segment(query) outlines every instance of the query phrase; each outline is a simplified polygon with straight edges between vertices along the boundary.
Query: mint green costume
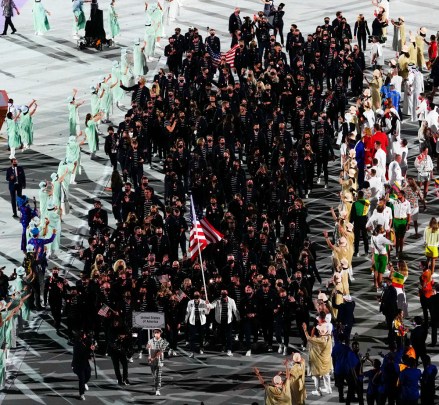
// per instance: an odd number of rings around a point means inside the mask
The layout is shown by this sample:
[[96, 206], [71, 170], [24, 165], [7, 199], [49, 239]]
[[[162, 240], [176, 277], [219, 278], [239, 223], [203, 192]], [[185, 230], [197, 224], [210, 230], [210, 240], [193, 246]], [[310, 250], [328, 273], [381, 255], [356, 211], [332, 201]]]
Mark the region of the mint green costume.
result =
[[50, 30], [50, 25], [48, 19], [47, 13], [44, 7], [41, 2], [42, 1], [34, 1], [32, 9], [33, 15], [33, 20], [35, 32], [41, 34], [46, 32]]

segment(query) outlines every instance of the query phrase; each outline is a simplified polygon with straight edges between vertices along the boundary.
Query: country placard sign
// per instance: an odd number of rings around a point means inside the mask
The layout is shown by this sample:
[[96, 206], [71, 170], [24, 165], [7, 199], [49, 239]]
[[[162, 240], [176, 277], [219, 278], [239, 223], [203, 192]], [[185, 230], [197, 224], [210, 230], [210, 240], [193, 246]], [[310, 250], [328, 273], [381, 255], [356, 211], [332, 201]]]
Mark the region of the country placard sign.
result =
[[133, 312], [132, 316], [133, 318], [133, 327], [138, 328], [146, 329], [163, 328], [165, 325], [165, 318], [164, 314], [155, 312]]

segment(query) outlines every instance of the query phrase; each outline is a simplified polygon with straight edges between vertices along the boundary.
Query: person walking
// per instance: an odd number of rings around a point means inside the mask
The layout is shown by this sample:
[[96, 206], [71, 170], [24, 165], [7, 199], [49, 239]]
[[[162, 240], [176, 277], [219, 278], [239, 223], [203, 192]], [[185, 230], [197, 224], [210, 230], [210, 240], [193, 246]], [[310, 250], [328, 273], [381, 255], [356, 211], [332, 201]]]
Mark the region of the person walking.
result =
[[78, 376], [79, 382], [79, 400], [85, 400], [85, 392], [89, 389], [87, 384], [91, 376], [91, 368], [89, 360], [95, 348], [93, 341], [90, 335], [83, 331], [81, 331], [78, 335], [73, 346], [73, 356], [71, 366], [74, 373]]
[[425, 254], [427, 258], [427, 263], [429, 263], [432, 274], [434, 274], [435, 268], [436, 259], [438, 258], [439, 234], [438, 228], [438, 223], [436, 218], [432, 217], [429, 223], [424, 232], [424, 236]]
[[13, 213], [13, 218], [18, 218], [17, 211], [17, 196], [20, 197], [22, 196], [22, 191], [26, 186], [26, 178], [25, 173], [23, 167], [19, 166], [17, 159], [13, 158], [11, 161], [11, 167], [8, 168], [6, 172], [6, 179], [9, 184], [9, 189], [11, 197], [11, 202]]
[[15, 9], [17, 13], [17, 15], [21, 15], [13, 0], [2, 0], [1, 5], [1, 6], [3, 10], [3, 15], [5, 18], [4, 29], [2, 34], [0, 35], [4, 36], [7, 35], [7, 31], [8, 25], [12, 30], [11, 34], [15, 34], [17, 31], [12, 23], [13, 11]]
[[204, 345], [203, 345], [206, 320], [206, 315], [210, 312], [204, 300], [200, 299], [200, 294], [197, 290], [194, 293], [194, 299], [190, 300], [187, 305], [186, 315], [185, 320], [188, 326], [189, 333], [190, 339], [190, 350], [191, 352], [189, 357], [193, 358], [195, 350], [195, 339], [198, 334], [199, 351], [201, 355], [205, 352], [203, 352]]
[[148, 360], [151, 368], [151, 372], [153, 377], [155, 394], [157, 396], [161, 395], [160, 391], [161, 387], [162, 371], [164, 364], [163, 362], [164, 358], [164, 353], [169, 344], [168, 342], [161, 337], [162, 330], [157, 327], [154, 331], [154, 337], [148, 341], [147, 345], [148, 353]]

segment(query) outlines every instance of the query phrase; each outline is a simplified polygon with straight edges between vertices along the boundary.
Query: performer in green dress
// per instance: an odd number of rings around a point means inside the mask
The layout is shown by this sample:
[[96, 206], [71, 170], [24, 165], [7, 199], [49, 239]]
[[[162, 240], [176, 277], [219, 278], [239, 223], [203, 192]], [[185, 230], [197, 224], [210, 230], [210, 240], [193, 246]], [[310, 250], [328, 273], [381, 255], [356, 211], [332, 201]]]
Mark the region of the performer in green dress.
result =
[[78, 129], [79, 122], [78, 107], [79, 107], [85, 102], [83, 101], [77, 101], [76, 99], [77, 89], [73, 89], [73, 95], [69, 97], [68, 96], [67, 103], [68, 101], [69, 121], [69, 127], [70, 135], [74, 135], [75, 136], [79, 134], [79, 127]]
[[81, 174], [81, 168], [80, 159], [81, 155], [80, 150], [80, 146], [78, 143], [76, 136], [70, 136], [66, 148], [66, 161], [68, 165], [68, 169], [70, 174], [70, 184], [77, 184], [75, 181], [76, 173]]
[[136, 77], [139, 76], [144, 76], [147, 72], [146, 60], [145, 56], [143, 52], [144, 48], [140, 44], [140, 39], [138, 39], [134, 41], [133, 48], [133, 61], [134, 63], [133, 72]]
[[102, 114], [105, 118], [101, 123], [110, 123], [109, 117], [112, 112], [113, 108], [113, 95], [112, 90], [116, 86], [110, 83], [111, 77], [111, 73], [108, 77], [102, 76], [100, 79], [100, 111], [104, 114]]
[[121, 51], [121, 58], [120, 67], [122, 76], [121, 81], [122, 79], [122, 84], [126, 87], [131, 87], [134, 83], [134, 79], [133, 74], [131, 69], [131, 65], [128, 59], [127, 50], [127, 48], [122, 48]]
[[35, 32], [35, 35], [42, 35], [46, 32], [50, 30], [50, 25], [48, 20], [48, 16], [50, 16], [50, 12], [46, 10], [42, 4], [41, 0], [34, 0], [32, 11], [33, 13], [33, 20]]
[[86, 115], [85, 126], [86, 126], [85, 133], [91, 155], [91, 159], [94, 159], [96, 151], [98, 150], [98, 136], [96, 130], [96, 123], [103, 117], [101, 112], [93, 116], [90, 113]]
[[37, 105], [34, 99], [28, 106], [21, 106], [20, 108], [21, 112], [19, 124], [20, 134], [21, 141], [25, 150], [30, 148], [33, 143], [33, 120], [32, 118], [35, 113], [37, 109]]
[[10, 154], [9, 159], [15, 159], [15, 152], [16, 148], [21, 148], [21, 141], [20, 137], [19, 126], [20, 112], [14, 117], [10, 111], [7, 114], [6, 120], [8, 140], [8, 144], [10, 149]]
[[113, 101], [115, 101], [117, 106], [119, 106], [119, 102], [123, 99], [125, 94], [122, 88], [120, 87], [122, 75], [120, 66], [119, 62], [116, 60], [113, 62], [111, 76], [112, 82], [111, 86], [113, 94]]
[[28, 295], [30, 291], [30, 284], [27, 279], [25, 269], [21, 266], [16, 269], [17, 278], [16, 281], [17, 291], [19, 291], [23, 300], [23, 304], [21, 308], [21, 314], [22, 320], [28, 322], [30, 319], [30, 310], [29, 303], [28, 299], [23, 299]]
[[61, 224], [61, 210], [59, 206], [55, 206], [53, 203], [49, 204], [47, 210], [49, 222], [48, 227], [48, 234], [52, 234], [54, 229], [56, 229], [56, 234], [55, 238], [52, 243], [46, 244], [47, 250], [47, 258], [52, 257], [57, 254], [60, 248]]
[[39, 184], [39, 189], [38, 194], [40, 207], [39, 210], [40, 219], [44, 221], [47, 215], [47, 206], [49, 198], [49, 186], [47, 182], [48, 181], [41, 181]]
[[114, 7], [115, 3], [115, 0], [112, 0], [109, 6], [108, 11], [108, 21], [110, 37], [114, 40], [115, 37], [120, 34], [120, 28], [118, 20], [118, 16], [116, 12]]
[[73, 0], [72, 9], [74, 17], [73, 28], [74, 32], [73, 37], [77, 39], [79, 38], [79, 30], [84, 29], [85, 27], [86, 22], [86, 18], [83, 9], [83, 3], [86, 2], [91, 2], [91, 0]]
[[156, 43], [156, 33], [155, 28], [152, 24], [151, 18], [150, 18], [148, 14], [146, 16], [145, 28], [144, 43], [143, 47], [145, 50], [145, 54], [147, 62], [150, 62], [154, 60], [155, 49]]

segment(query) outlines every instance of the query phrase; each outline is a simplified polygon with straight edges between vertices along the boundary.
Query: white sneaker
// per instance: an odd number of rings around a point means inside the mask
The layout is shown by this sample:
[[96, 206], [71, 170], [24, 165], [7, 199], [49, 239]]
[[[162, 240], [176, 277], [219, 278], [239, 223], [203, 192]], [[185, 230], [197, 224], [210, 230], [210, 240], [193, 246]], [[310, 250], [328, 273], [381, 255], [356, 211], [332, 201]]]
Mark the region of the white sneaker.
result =
[[203, 349], [200, 349], [199, 353], [201, 354], [205, 354], [204, 353]]
[[280, 344], [278, 349], [278, 353], [281, 354], [282, 354], [283, 350], [283, 346], [284, 345]]
[[193, 352], [189, 354], [189, 358], [194, 358], [194, 353]]
[[285, 346], [283, 350], [283, 355], [286, 356], [287, 356], [287, 347]]
[[156, 47], [161, 48], [162, 48], [161, 44], [158, 42], [156, 42], [155, 45]]
[[89, 389], [88, 384], [85, 384], [85, 390], [88, 391]]
[[129, 359], [128, 357], [128, 362], [133, 363], [133, 359], [131, 356]]
[[324, 189], [327, 189], [328, 188], [328, 184], [326, 183], [325, 182]]
[[169, 349], [168, 354], [169, 357], [171, 357], [173, 353], [172, 349]]
[[227, 356], [232, 357], [233, 357], [233, 354], [231, 350], [228, 350], [227, 352]]
[[138, 359], [142, 359], [143, 355], [143, 354], [141, 351], [138, 356]]
[[305, 198], [307, 198], [308, 200], [309, 196], [309, 194], [308, 192], [305, 196]]
[[81, 395], [79, 399], [81, 400], [85, 400], [85, 395]]
[[331, 388], [327, 389], [328, 388], [322, 388], [321, 391], [321, 393], [327, 394], [331, 394], [332, 393], [332, 389]]
[[320, 184], [321, 180], [320, 176], [319, 178], [318, 176], [317, 183], [318, 184]]
[[155, 395], [158, 396], [162, 395], [161, 394], [159, 390], [156, 390], [156, 391]]
[[322, 396], [321, 392], [316, 390], [315, 390], [310, 393], [313, 395], [318, 396]]
[[248, 350], [245, 355], [245, 356], [250, 357], [251, 355], [251, 350]]

